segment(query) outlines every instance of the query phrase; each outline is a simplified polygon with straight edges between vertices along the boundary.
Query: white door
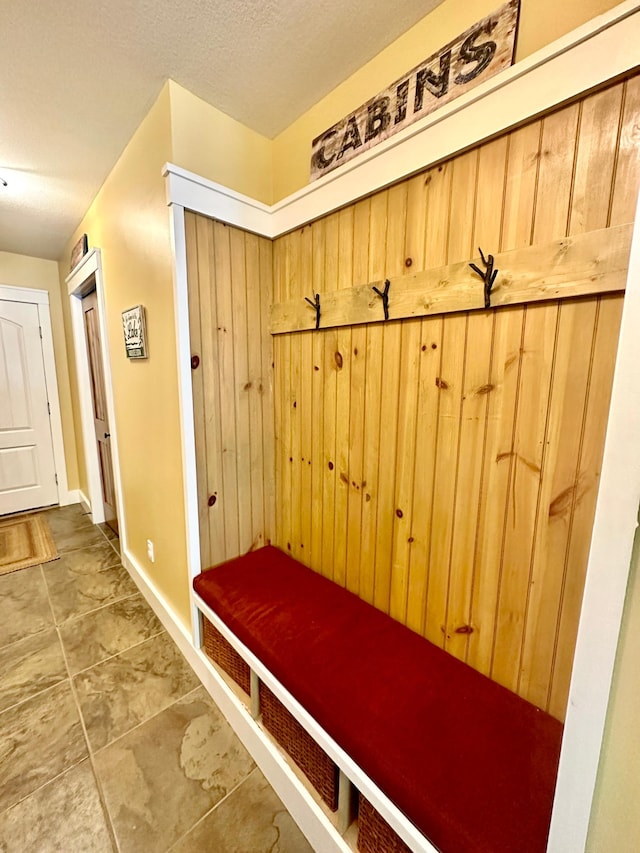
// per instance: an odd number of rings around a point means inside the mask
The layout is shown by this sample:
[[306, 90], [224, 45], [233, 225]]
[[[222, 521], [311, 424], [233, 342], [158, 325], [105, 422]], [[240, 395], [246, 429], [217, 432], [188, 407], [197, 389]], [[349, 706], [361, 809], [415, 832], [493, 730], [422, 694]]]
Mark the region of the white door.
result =
[[40, 327], [38, 304], [0, 300], [0, 515], [58, 503], [58, 497]]

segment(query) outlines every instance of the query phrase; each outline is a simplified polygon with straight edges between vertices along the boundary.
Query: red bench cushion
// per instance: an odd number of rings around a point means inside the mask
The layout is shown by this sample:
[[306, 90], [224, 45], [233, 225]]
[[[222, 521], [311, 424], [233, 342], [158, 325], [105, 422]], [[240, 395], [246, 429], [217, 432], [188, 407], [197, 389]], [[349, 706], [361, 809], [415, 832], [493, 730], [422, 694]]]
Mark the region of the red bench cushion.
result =
[[194, 589], [223, 621], [426, 836], [444, 853], [500, 853], [510, 851], [541, 853], [546, 846], [563, 726], [556, 720], [464, 664], [368, 604], [310, 570], [277, 549], [266, 547], [201, 574], [194, 581]]

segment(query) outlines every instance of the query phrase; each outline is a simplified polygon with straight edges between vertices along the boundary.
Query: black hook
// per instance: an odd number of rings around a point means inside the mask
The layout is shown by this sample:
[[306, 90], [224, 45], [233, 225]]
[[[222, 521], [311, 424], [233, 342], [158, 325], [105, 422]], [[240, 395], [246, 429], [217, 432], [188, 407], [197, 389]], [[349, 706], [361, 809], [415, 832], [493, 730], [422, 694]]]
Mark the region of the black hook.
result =
[[310, 306], [315, 310], [316, 314], [316, 321], [315, 330], [319, 329], [320, 319], [321, 315], [320, 306], [320, 294], [316, 292], [315, 297], [315, 301], [313, 301], [307, 297], [304, 298]]
[[490, 253], [486, 259], [480, 247], [479, 248], [480, 255], [483, 263], [486, 268], [484, 272], [477, 267], [473, 262], [468, 265], [482, 278], [484, 285], [485, 308], [491, 308], [490, 297], [492, 288], [498, 273], [498, 269], [494, 269], [494, 256]]
[[383, 303], [384, 315], [385, 320], [389, 320], [389, 295], [390, 281], [386, 278], [384, 292], [381, 292], [376, 286], [372, 286], [373, 291], [382, 298]]

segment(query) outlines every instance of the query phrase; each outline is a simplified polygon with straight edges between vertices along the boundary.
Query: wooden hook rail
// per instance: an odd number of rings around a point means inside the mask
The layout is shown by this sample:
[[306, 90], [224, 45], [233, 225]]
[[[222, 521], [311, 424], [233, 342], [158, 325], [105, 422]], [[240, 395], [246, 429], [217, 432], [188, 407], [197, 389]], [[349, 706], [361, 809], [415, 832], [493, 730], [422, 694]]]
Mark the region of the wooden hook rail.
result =
[[[489, 293], [481, 294], [474, 274], [467, 261], [345, 289], [316, 294], [316, 301], [301, 298], [273, 305], [271, 311], [271, 334], [278, 334], [319, 328], [320, 297], [322, 301], [323, 328], [328, 328], [384, 321], [379, 308], [379, 299], [393, 287], [393, 320], [472, 310], [485, 310], [487, 296], [493, 308], [525, 303], [617, 292], [625, 290], [632, 231], [630, 224], [585, 233], [544, 244], [502, 253], [485, 259], [486, 272], [482, 272], [475, 263], [475, 271], [485, 280], [490, 279]], [[307, 302], [316, 310], [316, 325], [311, 319]], [[490, 258], [494, 262], [489, 273]], [[388, 305], [384, 319], [388, 319]], [[498, 267], [501, 275], [496, 279]]]

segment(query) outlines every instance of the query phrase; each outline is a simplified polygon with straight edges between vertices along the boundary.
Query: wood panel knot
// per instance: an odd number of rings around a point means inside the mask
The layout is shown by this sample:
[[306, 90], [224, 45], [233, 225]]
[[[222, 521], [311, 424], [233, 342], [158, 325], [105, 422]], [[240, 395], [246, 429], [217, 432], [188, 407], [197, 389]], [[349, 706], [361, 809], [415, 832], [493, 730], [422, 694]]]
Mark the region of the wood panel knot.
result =
[[246, 391], [250, 390], [252, 387], [252, 383], [253, 382], [249, 381], [248, 382], [247, 381], [243, 387], [243, 390]]
[[334, 465], [332, 461], [329, 461], [328, 463], [328, 467], [331, 472], [334, 468]]
[[439, 388], [443, 390], [447, 390], [449, 388], [449, 384], [443, 379], [439, 377], [436, 377], [435, 381], [435, 385]]
[[399, 519], [403, 518], [403, 513], [402, 509], [398, 508], [396, 510], [396, 515]]
[[343, 358], [342, 354], [338, 351], [336, 351], [334, 355], [334, 358], [337, 369], [340, 370], [343, 368]]
[[481, 386], [474, 392], [478, 395], [484, 395], [490, 393], [495, 387], [492, 383], [488, 383]]
[[470, 625], [466, 624], [468, 625], [463, 625], [456, 628], [455, 631], [456, 634], [465, 635], [469, 635], [474, 632], [474, 628]]

